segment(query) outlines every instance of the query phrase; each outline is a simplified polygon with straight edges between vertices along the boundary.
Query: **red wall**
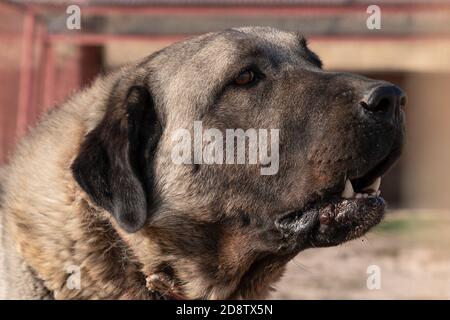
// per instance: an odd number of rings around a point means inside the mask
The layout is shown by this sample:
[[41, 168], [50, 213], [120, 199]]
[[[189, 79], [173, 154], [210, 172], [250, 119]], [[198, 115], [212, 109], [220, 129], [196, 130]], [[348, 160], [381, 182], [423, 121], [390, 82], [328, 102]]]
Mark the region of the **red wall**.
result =
[[23, 34], [23, 13], [0, 3], [0, 42], [1, 46], [0, 55], [0, 163], [4, 160], [8, 151], [11, 150], [15, 142], [14, 140], [16, 128], [18, 97], [20, 78], [20, 62]]

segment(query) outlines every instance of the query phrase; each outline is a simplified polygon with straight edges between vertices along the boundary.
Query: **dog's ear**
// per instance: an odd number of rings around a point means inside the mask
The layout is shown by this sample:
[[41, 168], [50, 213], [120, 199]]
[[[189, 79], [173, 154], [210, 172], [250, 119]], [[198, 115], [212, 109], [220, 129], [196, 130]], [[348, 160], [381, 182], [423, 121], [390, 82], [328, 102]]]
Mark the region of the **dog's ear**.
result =
[[149, 91], [144, 86], [133, 86], [128, 91], [125, 97], [118, 97], [112, 98], [105, 114], [98, 126], [86, 135], [79, 152], [71, 167], [75, 179], [82, 188], [90, 197], [93, 202], [111, 213], [122, 228], [128, 232], [135, 232], [142, 228], [146, 221], [152, 194], [151, 189], [153, 184], [152, 169], [152, 160], [161, 132], [161, 125], [154, 108], [154, 102]]

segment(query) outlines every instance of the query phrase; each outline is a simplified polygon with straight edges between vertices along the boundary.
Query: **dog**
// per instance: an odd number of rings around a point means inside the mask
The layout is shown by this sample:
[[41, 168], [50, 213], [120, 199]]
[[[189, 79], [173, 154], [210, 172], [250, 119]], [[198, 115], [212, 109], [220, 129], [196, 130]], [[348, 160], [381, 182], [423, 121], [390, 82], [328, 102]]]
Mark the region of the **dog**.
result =
[[[333, 246], [361, 236], [382, 220], [386, 205], [379, 192], [380, 178], [400, 156], [405, 134], [404, 118], [405, 94], [399, 87], [387, 82], [369, 79], [355, 74], [325, 71], [318, 56], [308, 48], [306, 40], [299, 34], [266, 27], [243, 27], [203, 35], [176, 43], [138, 62], [99, 78], [93, 84], [50, 111], [19, 144], [6, 169], [1, 213], [3, 262], [1, 275], [4, 298], [35, 299], [258, 299], [267, 297], [282, 274], [288, 261], [307, 248]], [[237, 164], [175, 164], [171, 155], [176, 142], [172, 134], [181, 127], [192, 131], [194, 121], [201, 121], [203, 128], [214, 128], [223, 133], [228, 129], [279, 129], [279, 169], [276, 174], [261, 175], [262, 162]]]

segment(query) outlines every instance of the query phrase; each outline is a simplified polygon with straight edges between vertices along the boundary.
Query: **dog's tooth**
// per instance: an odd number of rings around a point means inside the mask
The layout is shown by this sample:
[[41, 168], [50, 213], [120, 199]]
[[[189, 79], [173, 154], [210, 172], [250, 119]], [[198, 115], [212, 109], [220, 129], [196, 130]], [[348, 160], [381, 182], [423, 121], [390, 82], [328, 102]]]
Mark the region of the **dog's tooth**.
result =
[[376, 196], [380, 196], [381, 192], [379, 189], [376, 193]]
[[361, 193], [357, 193], [355, 197], [357, 199], [362, 198], [362, 194]]
[[355, 193], [354, 194], [354, 190], [351, 181], [347, 179], [345, 183], [345, 189], [343, 191], [341, 195], [342, 198], [349, 199], [353, 197]]
[[364, 198], [367, 198], [369, 196], [367, 195], [369, 194], [366, 193], [362, 194], [363, 199]]
[[373, 185], [374, 190], [378, 191], [380, 187], [381, 183], [381, 177], [378, 177], [374, 182], [372, 185]]

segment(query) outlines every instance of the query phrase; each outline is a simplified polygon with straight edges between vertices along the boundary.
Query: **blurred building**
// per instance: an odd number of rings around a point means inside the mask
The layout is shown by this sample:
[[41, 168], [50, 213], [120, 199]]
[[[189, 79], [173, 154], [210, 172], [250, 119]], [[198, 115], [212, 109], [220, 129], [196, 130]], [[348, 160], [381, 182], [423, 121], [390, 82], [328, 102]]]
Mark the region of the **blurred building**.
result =
[[[450, 209], [450, 106], [450, 1], [403, 1], [331, 0], [325, 1], [271, 0], [184, 0], [75, 0], [71, 1], [57, 0], [8, 0], [0, 3], [0, 163], [5, 163], [17, 140], [43, 111], [64, 100], [67, 95], [88, 83], [100, 72], [106, 72], [123, 64], [143, 57], [175, 41], [197, 34], [245, 25], [263, 25], [303, 32], [310, 40], [310, 46], [321, 56], [326, 69], [351, 71], [391, 81], [403, 87], [409, 95], [407, 110], [408, 122], [408, 144], [403, 158], [383, 181], [383, 192], [393, 206], [436, 208]], [[81, 30], [68, 30], [66, 23], [68, 17], [67, 8], [75, 3], [81, 7]], [[367, 6], [377, 4], [381, 10], [381, 28], [372, 30], [367, 27]]]

